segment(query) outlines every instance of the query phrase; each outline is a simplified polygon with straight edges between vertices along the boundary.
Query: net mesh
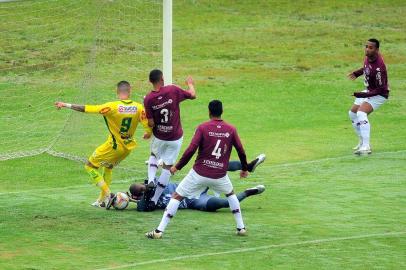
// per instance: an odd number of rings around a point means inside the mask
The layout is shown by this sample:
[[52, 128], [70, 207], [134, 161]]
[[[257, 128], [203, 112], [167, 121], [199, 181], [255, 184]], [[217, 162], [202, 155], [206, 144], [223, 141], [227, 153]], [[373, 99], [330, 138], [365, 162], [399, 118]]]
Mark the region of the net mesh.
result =
[[[151, 69], [161, 67], [162, 14], [162, 1], [149, 0], [89, 1], [49, 0], [4, 2], [0, 4], [0, 84], [0, 138], [0, 161], [47, 153], [55, 156], [83, 162], [98, 145], [104, 142], [108, 134], [103, 119], [99, 116], [83, 114], [69, 110], [57, 111], [52, 104], [58, 100], [78, 104], [101, 104], [116, 99], [115, 90], [116, 83], [121, 80], [128, 80], [133, 85], [133, 100], [140, 102], [148, 89], [147, 76]], [[121, 169], [134, 170], [134, 164], [146, 158], [144, 153], [121, 164]], [[138, 151], [143, 153], [148, 151], [148, 144], [140, 142]], [[141, 138], [142, 128], [137, 133], [137, 138]]]

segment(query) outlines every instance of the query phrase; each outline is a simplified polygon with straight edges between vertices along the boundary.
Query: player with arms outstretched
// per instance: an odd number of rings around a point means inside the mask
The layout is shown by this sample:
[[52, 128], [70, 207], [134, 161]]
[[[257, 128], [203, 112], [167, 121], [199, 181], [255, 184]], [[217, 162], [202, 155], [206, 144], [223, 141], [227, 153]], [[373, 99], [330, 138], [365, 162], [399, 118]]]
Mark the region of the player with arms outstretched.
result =
[[385, 65], [383, 58], [379, 52], [380, 42], [376, 39], [369, 39], [365, 46], [365, 58], [363, 67], [347, 75], [352, 81], [363, 74], [365, 78], [364, 83], [366, 87], [365, 91], [357, 92], [353, 94], [356, 98], [349, 112], [349, 115], [353, 126], [359, 138], [359, 144], [353, 149], [355, 150], [354, 154], [362, 155], [371, 154], [370, 141], [370, 124], [368, 119], [368, 115], [379, 108], [389, 98], [389, 90], [386, 66]]
[[[59, 109], [64, 108], [68, 108], [76, 111], [88, 113], [94, 113], [102, 115], [104, 119], [110, 134], [106, 142], [99, 146], [89, 158], [85, 165], [85, 169], [88, 173], [93, 183], [102, 190], [98, 198], [92, 205], [98, 207], [104, 207], [109, 210], [114, 200], [114, 194], [111, 193], [109, 187], [112, 181], [112, 171], [113, 167], [126, 158], [136, 146], [136, 142], [133, 137], [138, 124], [141, 123], [145, 130], [143, 138], [147, 139], [151, 137], [152, 131], [148, 124], [143, 105], [130, 99], [131, 91], [131, 85], [126, 81], [120, 81], [117, 85], [117, 91], [118, 101], [109, 102], [101, 105], [79, 105], [66, 103], [58, 101], [54, 105]], [[99, 167], [104, 167], [103, 174], [98, 171]]]
[[208, 188], [217, 193], [223, 193], [226, 195], [229, 205], [237, 224], [237, 235], [246, 235], [246, 230], [242, 218], [239, 201], [233, 190], [233, 186], [227, 174], [227, 170], [232, 147], [235, 147], [242, 165], [242, 169], [240, 173], [240, 177], [244, 178], [248, 176], [246, 155], [237, 132], [236, 128], [222, 120], [221, 117], [223, 111], [222, 104], [219, 100], [214, 100], [209, 103], [209, 112], [210, 120], [198, 126], [192, 141], [177, 164], [170, 169], [171, 173], [181, 170], [189, 161], [198, 148], [198, 154], [193, 167], [186, 176], [180, 183], [173, 195], [164, 213], [161, 221], [158, 227], [153, 231], [146, 233], [146, 237], [153, 239], [161, 238], [164, 231], [170, 220], [176, 213], [181, 201], [185, 198], [198, 198], [202, 192]]
[[179, 153], [183, 139], [183, 132], [180, 117], [180, 103], [187, 99], [196, 99], [196, 93], [193, 80], [190, 76], [185, 80], [189, 90], [184, 90], [174, 85], [164, 86], [164, 82], [163, 73], [159, 70], [152, 70], [149, 75], [149, 80], [153, 87], [152, 91], [145, 96], [144, 104], [149, 125], [153, 130], [153, 137], [151, 143], [151, 154], [148, 163], [148, 183], [150, 188], [154, 188], [154, 181], [158, 167], [158, 160], [162, 159], [163, 162], [161, 174], [158, 178], [154, 196], [150, 200], [156, 204], [162, 192], [165, 188], [169, 181], [171, 176], [169, 169], [175, 162]]

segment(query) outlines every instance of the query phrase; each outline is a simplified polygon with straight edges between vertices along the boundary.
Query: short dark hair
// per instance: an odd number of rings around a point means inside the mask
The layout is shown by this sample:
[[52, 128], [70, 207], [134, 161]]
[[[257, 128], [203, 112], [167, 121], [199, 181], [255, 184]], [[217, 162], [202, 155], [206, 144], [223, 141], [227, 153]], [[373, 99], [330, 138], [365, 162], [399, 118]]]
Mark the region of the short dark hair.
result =
[[151, 71], [149, 75], [149, 81], [154, 84], [159, 82], [162, 79], [163, 75], [162, 71], [158, 69], [155, 69]]
[[215, 117], [220, 117], [222, 115], [223, 111], [222, 102], [218, 100], [213, 100], [209, 103], [208, 107], [210, 114]]
[[117, 89], [121, 91], [129, 91], [130, 87], [131, 87], [129, 82], [127, 81], [123, 81], [125, 80], [121, 81], [118, 83], [117, 84]]
[[380, 43], [377, 39], [373, 38], [372, 38], [367, 41], [375, 43], [376, 48], [378, 48], [379, 50], [380, 44]]

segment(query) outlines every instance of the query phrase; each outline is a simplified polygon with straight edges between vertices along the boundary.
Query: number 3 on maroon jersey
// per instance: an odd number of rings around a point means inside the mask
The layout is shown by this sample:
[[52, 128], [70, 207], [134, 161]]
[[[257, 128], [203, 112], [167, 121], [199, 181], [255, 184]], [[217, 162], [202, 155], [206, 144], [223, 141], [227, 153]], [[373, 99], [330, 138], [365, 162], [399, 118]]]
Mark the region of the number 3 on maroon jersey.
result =
[[161, 123], [167, 123], [169, 119], [168, 114], [169, 116], [169, 112], [168, 109], [165, 108], [161, 110], [160, 113], [162, 116], [163, 114], [163, 118], [161, 119]]

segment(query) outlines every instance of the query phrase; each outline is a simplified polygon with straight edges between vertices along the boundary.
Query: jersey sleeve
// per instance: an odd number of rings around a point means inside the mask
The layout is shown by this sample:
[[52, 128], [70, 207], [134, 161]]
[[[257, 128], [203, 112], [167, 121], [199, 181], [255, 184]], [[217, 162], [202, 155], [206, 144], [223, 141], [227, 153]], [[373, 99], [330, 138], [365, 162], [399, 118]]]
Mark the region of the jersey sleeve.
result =
[[184, 90], [178, 86], [174, 85], [173, 86], [173, 87], [177, 94], [179, 102], [180, 102], [186, 99], [192, 99], [192, 96], [190, 92], [185, 90]]
[[85, 113], [98, 113], [103, 115], [107, 115], [112, 109], [112, 107], [110, 103], [104, 103], [106, 104], [98, 105], [85, 105]]
[[234, 146], [238, 154], [242, 167], [242, 171], [246, 171], [248, 170], [248, 166], [245, 152], [238, 134], [236, 130], [234, 130], [233, 146]]
[[363, 72], [363, 67], [361, 67], [361, 68], [354, 71], [353, 74], [354, 76], [359, 77], [359, 76], [363, 75], [364, 71]]
[[151, 134], [152, 134], [152, 130], [150, 126], [148, 124], [148, 119], [146, 115], [146, 112], [144, 106], [140, 105], [139, 107], [140, 107], [139, 117], [139, 121], [142, 125], [146, 133]]

